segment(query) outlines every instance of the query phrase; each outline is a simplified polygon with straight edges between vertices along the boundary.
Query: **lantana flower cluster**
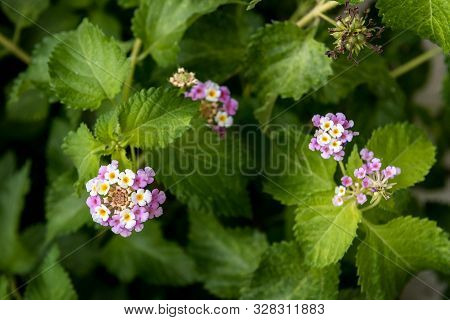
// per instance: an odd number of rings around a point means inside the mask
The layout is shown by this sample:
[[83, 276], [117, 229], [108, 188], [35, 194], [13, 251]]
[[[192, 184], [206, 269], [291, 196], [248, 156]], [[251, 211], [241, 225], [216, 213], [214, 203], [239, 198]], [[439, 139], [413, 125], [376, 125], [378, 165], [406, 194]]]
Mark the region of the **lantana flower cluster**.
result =
[[309, 149], [313, 151], [320, 151], [323, 158], [327, 159], [332, 156], [337, 161], [341, 161], [345, 154], [344, 148], [347, 143], [352, 141], [353, 137], [360, 133], [350, 130], [354, 124], [353, 120], [347, 120], [345, 115], [342, 113], [329, 113], [324, 116], [316, 115], [312, 118], [313, 125], [317, 128], [312, 139], [310, 140]]
[[380, 159], [375, 157], [373, 152], [365, 148], [360, 151], [361, 158], [365, 163], [361, 166], [353, 171], [354, 178], [348, 176], [344, 176], [340, 179], [342, 184], [335, 189], [335, 195], [332, 200], [332, 203], [336, 206], [340, 206], [347, 200], [354, 198], [358, 204], [362, 205], [367, 202], [369, 196], [371, 198], [370, 203], [378, 202], [382, 198], [389, 199], [391, 195], [389, 191], [395, 184], [389, 181], [401, 173], [401, 169], [393, 166], [388, 166], [382, 170], [382, 164]]
[[144, 223], [148, 220], [161, 216], [163, 212], [161, 205], [165, 202], [166, 196], [164, 192], [157, 189], [148, 189], [149, 185], [153, 183], [155, 174], [154, 170], [150, 167], [146, 167], [135, 172], [129, 169], [120, 172], [118, 168], [118, 161], [113, 160], [109, 165], [99, 167], [98, 176], [90, 180], [86, 184], [86, 190], [91, 195], [87, 198], [86, 203], [89, 208], [93, 221], [105, 227], [110, 227], [113, 232], [124, 237], [130, 236], [133, 231], [140, 232], [144, 227]]
[[183, 68], [179, 68], [177, 72], [169, 80], [170, 83], [184, 91], [185, 97], [193, 100], [194, 101], [200, 101], [200, 105], [199, 109], [201, 114], [212, 128], [215, 131], [222, 136], [226, 133], [226, 129], [233, 124], [233, 117], [236, 113], [238, 108], [238, 101], [232, 98], [230, 91], [227, 86], [220, 86], [216, 83], [210, 80], [203, 82], [197, 80], [192, 72], [188, 72]]

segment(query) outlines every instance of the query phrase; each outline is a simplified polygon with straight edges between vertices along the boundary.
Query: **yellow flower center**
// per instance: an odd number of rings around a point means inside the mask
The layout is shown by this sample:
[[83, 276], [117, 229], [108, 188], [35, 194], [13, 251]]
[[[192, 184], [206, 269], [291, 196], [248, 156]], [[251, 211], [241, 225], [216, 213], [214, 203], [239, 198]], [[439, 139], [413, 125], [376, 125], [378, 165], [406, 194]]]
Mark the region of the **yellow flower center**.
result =
[[108, 185], [106, 184], [102, 184], [101, 187], [101, 191], [106, 192], [107, 188], [108, 190]]
[[144, 197], [143, 198], [143, 194], [137, 194], [136, 197], [137, 201], [142, 201]]
[[129, 221], [131, 218], [130, 214], [129, 213], [125, 213], [123, 217], [123, 218], [125, 221]]
[[99, 210], [99, 215], [102, 216], [108, 215], [107, 214], [106, 210], [102, 209]]
[[126, 184], [127, 184], [131, 181], [130, 180], [126, 175], [125, 177], [123, 177], [122, 181]]
[[114, 172], [110, 172], [109, 174], [109, 178], [112, 179], [113, 179], [117, 176], [116, 175]]

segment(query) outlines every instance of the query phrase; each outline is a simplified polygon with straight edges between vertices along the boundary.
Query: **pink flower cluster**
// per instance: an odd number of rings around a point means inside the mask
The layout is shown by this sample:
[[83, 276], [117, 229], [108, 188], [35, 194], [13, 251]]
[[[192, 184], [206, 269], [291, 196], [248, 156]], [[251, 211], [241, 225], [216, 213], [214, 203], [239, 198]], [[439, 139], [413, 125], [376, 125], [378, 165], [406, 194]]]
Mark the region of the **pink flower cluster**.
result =
[[155, 173], [152, 168], [139, 169], [136, 173], [128, 169], [120, 173], [118, 167], [118, 161], [113, 160], [109, 165], [99, 167], [98, 176], [90, 180], [86, 184], [86, 190], [91, 195], [87, 198], [86, 203], [89, 208], [93, 221], [105, 227], [110, 227], [113, 232], [122, 236], [127, 237], [131, 235], [132, 231], [139, 232], [144, 228], [144, 223], [148, 220], [161, 216], [163, 212], [161, 205], [165, 202], [166, 196], [164, 192], [157, 189], [150, 190], [146, 189], [154, 180]]
[[342, 113], [329, 113], [324, 116], [316, 115], [312, 118], [313, 125], [317, 128], [314, 135], [309, 144], [309, 149], [313, 151], [320, 151], [323, 158], [327, 159], [332, 156], [337, 161], [341, 161], [345, 155], [344, 148], [348, 142], [352, 141], [353, 137], [360, 133], [350, 130], [354, 124], [353, 120], [347, 120], [345, 115]]
[[226, 129], [233, 124], [233, 117], [236, 113], [238, 108], [238, 101], [232, 98], [231, 97], [230, 90], [225, 86], [220, 86], [216, 83], [212, 81], [201, 82], [195, 78], [188, 82], [184, 81], [181, 85], [173, 80], [181, 77], [180, 70], [186, 73], [184, 69], [180, 68], [169, 80], [173, 85], [183, 90], [186, 98], [190, 98], [194, 101], [199, 101], [200, 105], [199, 109], [202, 116], [206, 119], [208, 124], [222, 137], [226, 132]]
[[353, 174], [355, 178], [355, 182], [350, 176], [342, 176], [341, 181], [342, 185], [336, 187], [334, 196], [332, 202], [335, 206], [340, 206], [347, 200], [352, 198], [356, 199], [357, 203], [361, 205], [366, 202], [369, 195], [371, 198], [371, 204], [382, 199], [380, 198], [389, 199], [390, 195], [388, 191], [396, 184], [389, 181], [401, 173], [401, 169], [393, 166], [388, 166], [384, 169], [382, 169], [382, 164], [380, 159], [374, 157], [374, 153], [365, 148], [360, 151], [361, 159], [365, 162], [362, 166], [354, 170]]

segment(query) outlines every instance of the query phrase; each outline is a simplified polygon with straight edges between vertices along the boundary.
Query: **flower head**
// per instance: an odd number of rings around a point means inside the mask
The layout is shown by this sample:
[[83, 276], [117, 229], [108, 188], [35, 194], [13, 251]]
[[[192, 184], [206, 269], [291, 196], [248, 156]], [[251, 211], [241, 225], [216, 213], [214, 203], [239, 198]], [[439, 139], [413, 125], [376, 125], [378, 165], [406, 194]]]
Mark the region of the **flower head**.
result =
[[169, 82], [173, 85], [179, 88], [185, 88], [190, 87], [198, 82], [199, 81], [195, 78], [195, 74], [191, 72], [187, 72], [184, 68], [178, 68], [177, 72], [174, 74], [169, 78]]
[[335, 197], [341, 197], [342, 202], [353, 198], [360, 205], [362, 205], [368, 201], [368, 197], [371, 197], [370, 203], [378, 202], [382, 198], [389, 199], [391, 194], [389, 190], [396, 184], [389, 181], [401, 173], [401, 169], [390, 165], [381, 170], [382, 164], [380, 159], [374, 157], [374, 153], [364, 148], [360, 153], [362, 160], [366, 162], [362, 166], [354, 170], [355, 182], [350, 176], [343, 176], [341, 179], [342, 186], [336, 187], [336, 194], [333, 198], [332, 201], [335, 206], [339, 206], [343, 204]]
[[358, 135], [358, 132], [354, 132], [350, 129], [354, 124], [352, 120], [347, 120], [345, 115], [342, 113], [337, 113], [335, 114], [329, 113], [324, 116], [318, 115], [314, 115], [312, 119], [313, 126], [317, 128], [316, 129], [314, 136], [311, 140], [308, 148], [313, 151], [320, 151], [323, 158], [327, 159], [332, 156], [337, 161], [341, 161], [345, 154], [344, 148], [346, 144], [352, 140], [353, 136]]
[[[226, 134], [226, 128], [229, 128], [233, 123], [233, 117], [236, 113], [239, 105], [237, 100], [232, 98], [229, 88], [225, 86], [220, 86], [216, 83], [210, 80], [203, 82], [197, 81], [188, 86], [178, 86], [183, 89], [185, 97], [195, 101], [200, 101], [199, 109], [200, 113], [212, 130], [218, 133], [221, 138]], [[139, 188], [139, 185], [143, 185], [143, 179], [138, 177], [138, 183], [135, 184], [135, 189]], [[172, 80], [170, 82], [176, 86], [177, 86], [177, 81], [175, 84]], [[171, 79], [175, 77], [178, 74], [174, 74]]]
[[93, 220], [103, 226], [111, 227], [113, 232], [124, 237], [130, 236], [133, 231], [139, 232], [144, 228], [144, 224], [147, 220], [152, 219], [161, 215], [163, 211], [160, 205], [164, 203], [166, 197], [164, 192], [157, 189], [144, 189], [154, 181], [155, 171], [148, 166], [143, 169], [139, 169], [136, 173], [128, 169], [122, 172], [118, 171], [118, 161], [112, 161], [111, 165], [99, 167], [99, 176], [90, 180], [86, 184], [86, 190], [91, 195], [87, 198], [86, 203], [90, 210]]
[[380, 37], [384, 29], [385, 28], [375, 27], [372, 20], [367, 20], [368, 11], [365, 12], [364, 16], [360, 16], [358, 7], [354, 6], [350, 8], [348, 0], [346, 4], [346, 9], [343, 17], [341, 16], [336, 19], [336, 27], [332, 28], [329, 28], [329, 32], [335, 39], [335, 49], [325, 52], [329, 57], [336, 59], [347, 51], [349, 60], [355, 58], [365, 46], [379, 53], [382, 51], [381, 46], [375, 46], [370, 43], [373, 39]]

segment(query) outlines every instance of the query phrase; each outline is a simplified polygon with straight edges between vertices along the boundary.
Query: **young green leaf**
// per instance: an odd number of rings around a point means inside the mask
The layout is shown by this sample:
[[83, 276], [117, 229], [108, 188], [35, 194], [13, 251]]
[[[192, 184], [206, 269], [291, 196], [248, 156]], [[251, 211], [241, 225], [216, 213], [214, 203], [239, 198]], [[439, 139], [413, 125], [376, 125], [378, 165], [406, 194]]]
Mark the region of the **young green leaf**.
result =
[[240, 140], [230, 137], [222, 139], [208, 127], [203, 126], [199, 128], [194, 127], [166, 148], [149, 153], [147, 159], [152, 166], [159, 169], [157, 177], [181, 202], [187, 204], [191, 212], [205, 212], [228, 216], [243, 216], [248, 217], [250, 213], [250, 202], [246, 188], [247, 180], [242, 174], [244, 154]]
[[380, 158], [385, 166], [395, 166], [401, 168], [401, 174], [395, 177], [392, 182], [396, 183], [393, 190], [396, 190], [409, 187], [423, 180], [435, 161], [435, 148], [422, 130], [410, 124], [405, 123], [403, 124], [396, 124], [388, 125], [373, 132], [372, 136], [367, 143], [367, 148], [371, 150], [375, 153], [376, 157]]
[[349, 157], [346, 166], [347, 175], [353, 177], [354, 170], [362, 166], [363, 165], [363, 161], [362, 161], [359, 153], [358, 146], [355, 144]]
[[94, 133], [96, 138], [100, 141], [106, 145], [110, 145], [113, 141], [117, 141], [121, 133], [121, 129], [119, 124], [118, 113], [114, 111], [110, 111], [100, 115], [97, 120], [94, 129]]
[[129, 69], [129, 63], [124, 54], [114, 39], [106, 37], [99, 28], [91, 24], [88, 20], [84, 20], [77, 29], [55, 47], [49, 61], [49, 70], [52, 87], [58, 97], [62, 102], [70, 107], [82, 109], [97, 109], [104, 99], [112, 99], [119, 93]]
[[383, 23], [395, 29], [412, 30], [421, 37], [434, 41], [443, 48], [446, 53], [450, 52], [450, 2], [447, 0], [377, 0], [376, 5], [383, 17]]
[[[272, 24], [260, 29], [253, 38], [250, 44], [246, 62], [247, 68], [246, 77], [253, 83], [261, 101], [265, 102], [264, 109], [270, 108], [271, 104], [267, 100], [273, 100], [273, 96], [280, 95], [284, 98], [300, 99], [305, 93], [324, 84], [328, 77], [332, 72], [330, 59], [325, 56], [326, 47], [314, 39], [312, 33], [308, 33], [290, 22]], [[270, 120], [269, 118], [263, 119], [259, 117], [260, 122], [264, 123]]]
[[49, 136], [47, 142], [46, 151], [47, 167], [46, 169], [47, 173], [48, 181], [52, 181], [58, 177], [63, 173], [72, 170], [73, 166], [71, 159], [65, 155], [61, 153], [61, 146], [63, 143], [64, 139], [71, 129], [71, 125], [65, 119], [61, 118], [55, 118], [51, 123]]
[[100, 163], [100, 157], [105, 151], [105, 145], [94, 138], [94, 137], [86, 125], [82, 123], [76, 132], [71, 131], [66, 137], [62, 146], [64, 153], [71, 158], [78, 172], [78, 182], [79, 180], [78, 190], [82, 189], [82, 185], [92, 178], [96, 176]]
[[73, 189], [73, 179], [69, 171], [54, 180], [47, 191], [46, 204], [47, 232], [46, 240], [49, 241], [56, 237], [76, 231], [84, 224], [91, 220], [88, 207], [87, 207], [83, 198], [78, 196]]
[[427, 269], [434, 269], [449, 274], [450, 256], [450, 242], [447, 235], [434, 222], [424, 219], [420, 219], [409, 216], [395, 219], [384, 225], [375, 225], [365, 222], [366, 236], [364, 240], [358, 247], [356, 258], [360, 285], [368, 299], [393, 299], [397, 298], [408, 278], [419, 271]]
[[73, 287], [72, 283], [68, 274], [60, 264], [58, 260], [60, 254], [58, 249], [55, 245], [49, 252], [42, 264], [35, 278], [30, 282], [26, 288], [24, 298], [30, 300], [66, 300], [77, 299], [77, 295]]
[[214, 294], [222, 298], [238, 298], [240, 289], [243, 285], [245, 279], [249, 275], [258, 267], [261, 256], [268, 246], [265, 235], [255, 230], [247, 229], [233, 229], [223, 227], [217, 219], [211, 214], [204, 214], [196, 212], [190, 214], [189, 251], [194, 257], [196, 261], [199, 274], [207, 289]]
[[310, 137], [297, 130], [290, 130], [284, 129], [272, 132], [270, 146], [270, 160], [267, 164], [265, 172], [266, 180], [264, 186], [264, 191], [271, 194], [276, 199], [287, 205], [295, 205], [300, 203], [308, 196], [318, 192], [330, 190], [335, 187], [333, 176], [336, 166], [336, 161], [321, 158], [319, 154], [309, 150], [308, 145]]
[[321, 269], [312, 269], [307, 266], [296, 244], [291, 242], [281, 242], [273, 245], [266, 251], [258, 268], [254, 273], [247, 286], [243, 288], [241, 299], [260, 299], [283, 300], [291, 299], [295, 300], [314, 299], [336, 299], [338, 292], [338, 285], [339, 265], [334, 265]]
[[159, 147], [164, 147], [175, 139], [181, 136], [189, 127], [190, 121], [197, 112], [199, 104], [181, 96], [178, 91], [174, 89], [150, 88], [151, 89], [141, 91], [135, 94], [125, 103], [120, 106], [119, 113], [119, 123], [122, 130], [122, 140], [127, 142], [129, 145], [149, 149]]
[[165, 240], [163, 236], [159, 225], [155, 222], [149, 221], [142, 232], [134, 235], [127, 239], [116, 236], [108, 243], [102, 252], [102, 259], [107, 269], [122, 281], [129, 282], [136, 277], [138, 277], [151, 284], [180, 285], [184, 285], [192, 283], [196, 279], [195, 266], [193, 261], [178, 244]]
[[142, 39], [145, 45], [144, 52], [150, 53], [159, 65], [166, 66], [176, 63], [177, 56], [179, 51], [178, 44], [187, 28], [199, 17], [215, 10], [221, 5], [238, 1], [234, 0], [204, 0], [200, 1], [186, 0], [142, 0], [139, 7], [135, 12], [132, 22], [132, 29], [135, 37]]
[[30, 0], [2, 0], [2, 8], [7, 17], [15, 24], [17, 28], [21, 29], [28, 26], [32, 25], [34, 21], [36, 21], [39, 16], [49, 5], [50, 0], [42, 0], [38, 1]]
[[339, 207], [334, 206], [331, 201], [333, 194], [328, 192], [311, 196], [303, 203], [299, 204], [296, 213], [294, 232], [297, 240], [300, 244], [305, 254], [305, 262], [309, 265], [320, 268], [335, 263], [341, 259], [350, 246], [356, 236], [356, 232], [361, 218], [361, 214], [354, 201], [348, 201]]

